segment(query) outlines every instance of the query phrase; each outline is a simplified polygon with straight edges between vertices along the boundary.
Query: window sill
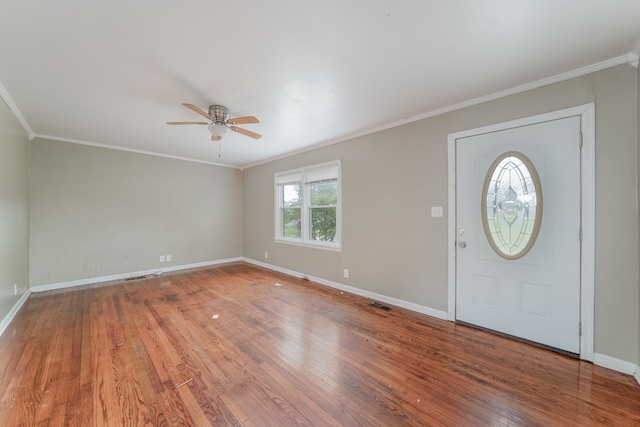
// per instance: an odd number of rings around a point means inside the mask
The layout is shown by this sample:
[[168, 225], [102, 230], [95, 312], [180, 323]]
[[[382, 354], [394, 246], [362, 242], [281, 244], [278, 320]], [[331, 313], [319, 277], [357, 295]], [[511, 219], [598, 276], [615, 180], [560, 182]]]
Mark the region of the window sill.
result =
[[341, 246], [337, 245], [325, 244], [307, 243], [299, 241], [282, 239], [280, 238], [274, 238], [275, 243], [280, 243], [310, 248], [317, 249], [332, 251], [337, 252], [341, 252]]

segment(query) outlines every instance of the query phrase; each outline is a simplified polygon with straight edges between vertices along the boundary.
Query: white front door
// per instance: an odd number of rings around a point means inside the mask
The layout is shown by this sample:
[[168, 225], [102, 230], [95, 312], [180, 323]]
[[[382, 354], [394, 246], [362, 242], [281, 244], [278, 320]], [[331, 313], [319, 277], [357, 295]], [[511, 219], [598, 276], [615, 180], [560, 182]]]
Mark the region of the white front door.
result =
[[[456, 319], [465, 322], [573, 353], [580, 354], [581, 195], [580, 116], [575, 116], [455, 139], [456, 203], [455, 221], [456, 225]], [[485, 178], [497, 160], [512, 152], [517, 154], [513, 163], [504, 162], [489, 181], [492, 185], [485, 185]], [[536, 188], [537, 206], [527, 204], [526, 197], [535, 181], [525, 176], [528, 171], [538, 175], [540, 188]], [[536, 210], [542, 211], [538, 218], [539, 232], [533, 244], [521, 251], [532, 233]], [[495, 188], [501, 179], [504, 194], [487, 199], [484, 187]], [[523, 156], [530, 161], [523, 167], [517, 160]], [[489, 214], [483, 218], [483, 198]], [[492, 227], [483, 224], [484, 220], [494, 221]], [[513, 184], [505, 184], [505, 179], [513, 179]], [[516, 171], [510, 176], [509, 167]]]

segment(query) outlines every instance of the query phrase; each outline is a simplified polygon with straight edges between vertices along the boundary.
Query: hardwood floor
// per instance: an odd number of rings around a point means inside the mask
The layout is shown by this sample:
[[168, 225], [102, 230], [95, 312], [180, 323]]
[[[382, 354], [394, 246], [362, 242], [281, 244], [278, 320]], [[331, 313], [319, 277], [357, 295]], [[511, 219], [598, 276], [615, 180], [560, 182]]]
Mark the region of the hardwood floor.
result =
[[370, 306], [364, 298], [240, 263], [143, 279], [32, 295], [0, 340], [0, 426], [103, 426], [183, 425], [262, 426], [461, 426], [596, 426], [640, 426], [640, 387], [634, 378], [495, 335], [397, 308], [389, 312]]

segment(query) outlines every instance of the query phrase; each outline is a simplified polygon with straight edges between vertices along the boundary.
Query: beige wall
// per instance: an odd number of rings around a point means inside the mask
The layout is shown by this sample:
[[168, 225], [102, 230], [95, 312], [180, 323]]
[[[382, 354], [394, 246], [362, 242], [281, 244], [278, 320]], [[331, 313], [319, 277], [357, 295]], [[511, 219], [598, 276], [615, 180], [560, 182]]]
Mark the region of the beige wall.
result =
[[[6, 316], [29, 286], [28, 246], [29, 236], [28, 214], [29, 206], [29, 143], [28, 136], [3, 100], [0, 99], [0, 320]], [[14, 295], [14, 284], [18, 285], [18, 294]]]
[[[640, 343], [638, 267], [639, 263], [637, 198], [638, 192], [638, 139], [636, 130], [637, 70], [626, 64], [606, 70], [376, 133], [247, 169], [244, 173], [244, 255], [249, 258], [442, 311], [447, 311], [447, 239], [454, 236], [447, 236], [447, 134], [592, 102], [596, 104], [596, 179], [595, 352], [633, 363], [640, 361]], [[275, 172], [331, 160], [342, 158], [343, 188], [343, 248], [341, 253], [274, 243], [274, 205], [273, 176]], [[431, 206], [444, 206], [444, 218], [431, 218]], [[350, 269], [350, 279], [342, 278], [343, 269]], [[264, 251], [269, 253], [268, 261], [264, 259]]]
[[[35, 139], [31, 147], [30, 276], [31, 285], [45, 285], [174, 266], [213, 261], [242, 256], [242, 173], [235, 169], [55, 141]], [[172, 262], [160, 263], [159, 256], [172, 254]]]

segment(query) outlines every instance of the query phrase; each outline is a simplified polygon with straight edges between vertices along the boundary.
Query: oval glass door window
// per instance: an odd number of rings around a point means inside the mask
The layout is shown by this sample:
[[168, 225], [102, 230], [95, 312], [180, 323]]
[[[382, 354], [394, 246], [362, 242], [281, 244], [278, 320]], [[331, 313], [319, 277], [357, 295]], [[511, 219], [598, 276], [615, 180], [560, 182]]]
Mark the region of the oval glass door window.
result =
[[539, 178], [534, 166], [524, 154], [517, 152], [507, 152], [500, 155], [493, 163], [488, 170], [483, 187], [482, 206], [482, 219], [485, 234], [491, 246], [497, 254], [506, 259], [518, 259], [527, 254], [534, 244], [539, 231], [542, 218], [542, 190]]

